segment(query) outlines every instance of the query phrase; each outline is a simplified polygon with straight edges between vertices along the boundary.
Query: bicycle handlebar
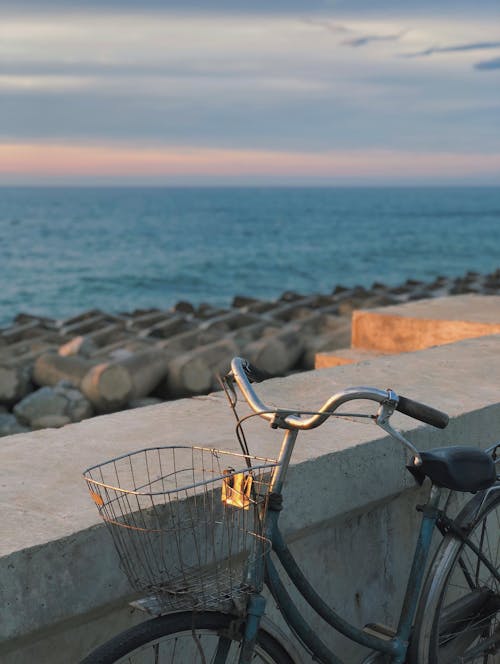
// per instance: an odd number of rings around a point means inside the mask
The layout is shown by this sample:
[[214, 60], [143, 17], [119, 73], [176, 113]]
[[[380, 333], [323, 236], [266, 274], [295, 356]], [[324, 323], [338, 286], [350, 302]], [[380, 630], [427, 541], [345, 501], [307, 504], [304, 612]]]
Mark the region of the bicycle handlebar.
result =
[[306, 430], [318, 427], [344, 403], [351, 400], [363, 399], [372, 400], [381, 404], [391, 405], [397, 410], [415, 419], [439, 428], [445, 428], [449, 420], [448, 415], [424, 404], [395, 394], [392, 390], [381, 390], [370, 387], [354, 387], [345, 389], [329, 398], [316, 414], [304, 419], [292, 411], [267, 407], [259, 398], [252, 387], [250, 382], [259, 382], [270, 376], [255, 368], [244, 358], [235, 357], [231, 364], [231, 372], [237, 384], [250, 407], [253, 411], [276, 426], [300, 430]]
[[444, 429], [448, 424], [449, 420], [449, 416], [443, 412], [421, 403], [400, 395], [395, 409], [408, 416], [438, 428]]

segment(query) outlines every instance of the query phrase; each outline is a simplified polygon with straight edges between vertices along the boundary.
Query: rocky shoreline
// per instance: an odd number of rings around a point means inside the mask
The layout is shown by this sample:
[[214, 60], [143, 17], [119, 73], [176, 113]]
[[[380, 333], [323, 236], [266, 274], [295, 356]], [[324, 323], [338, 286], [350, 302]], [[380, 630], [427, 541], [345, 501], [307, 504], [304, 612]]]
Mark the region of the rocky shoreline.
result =
[[169, 310], [151, 309], [112, 314], [97, 310], [86, 311], [65, 321], [20, 313], [9, 326], [0, 329], [0, 436], [44, 428], [59, 427], [97, 415], [183, 397], [205, 394], [218, 388], [217, 374], [226, 371], [232, 355], [243, 355], [260, 368], [275, 376], [313, 368], [315, 353], [349, 347], [351, 314], [353, 310], [387, 306], [413, 300], [468, 293], [500, 295], [500, 268], [487, 275], [470, 272], [458, 278], [438, 277], [431, 282], [411, 280], [394, 287], [375, 282], [370, 288], [337, 286], [330, 294], [302, 295], [287, 291], [274, 302], [236, 295], [229, 308], [218, 308], [205, 303], [196, 307], [187, 302], [179, 302]]

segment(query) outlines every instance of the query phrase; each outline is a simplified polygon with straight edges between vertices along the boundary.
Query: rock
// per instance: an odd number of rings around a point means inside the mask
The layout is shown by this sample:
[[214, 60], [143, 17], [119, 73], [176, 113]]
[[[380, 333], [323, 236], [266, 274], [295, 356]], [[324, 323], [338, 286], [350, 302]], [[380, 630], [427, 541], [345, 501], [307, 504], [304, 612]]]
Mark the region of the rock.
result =
[[335, 303], [335, 299], [330, 295], [319, 294], [312, 297], [310, 304], [310, 306], [315, 309], [320, 308], [330, 307]]
[[0, 367], [0, 403], [8, 405], [14, 404], [31, 392], [33, 388], [31, 381], [31, 366], [8, 366], [4, 365]]
[[31, 425], [34, 430], [49, 428], [60, 428], [72, 422], [69, 417], [62, 415], [46, 415], [36, 419], [32, 421]]
[[500, 275], [497, 270], [497, 272], [491, 274], [486, 277], [484, 284], [485, 289], [491, 289], [492, 291], [496, 291], [500, 290]]
[[[433, 291], [422, 289], [418, 289], [408, 295], [407, 301], [415, 301], [423, 299], [430, 299], [434, 296], [432, 292]], [[387, 306], [385, 305], [380, 305], [383, 306]]]
[[454, 285], [449, 291], [450, 295], [460, 295], [472, 293], [478, 289], [471, 287], [469, 283], [463, 280], [456, 280]]
[[34, 421], [47, 415], [66, 415], [67, 399], [63, 396], [55, 392], [53, 388], [49, 387], [43, 387], [27, 396], [14, 407], [14, 413], [18, 419], [22, 424], [29, 425]]
[[7, 436], [30, 431], [28, 427], [23, 426], [17, 419], [15, 415], [8, 413], [0, 412], [0, 437]]
[[221, 315], [228, 312], [224, 309], [218, 308], [209, 304], [210, 303], [201, 302], [196, 311], [196, 316], [202, 319], [206, 319]]
[[389, 292], [396, 295], [404, 295], [408, 294], [411, 290], [410, 286], [404, 285], [394, 287], [390, 288]]
[[66, 417], [69, 422], [78, 422], [92, 416], [93, 412], [92, 406], [80, 391], [67, 383], [61, 383], [53, 388], [49, 387], [43, 387], [27, 396], [14, 407], [14, 412], [20, 422], [33, 427], [34, 423], [47, 416]]
[[258, 299], [251, 297], [239, 295], [236, 295], [233, 299], [232, 303], [232, 307], [237, 308], [241, 308], [250, 305], [258, 303], [259, 301]]
[[195, 310], [194, 306], [190, 303], [186, 301], [180, 301], [176, 303], [176, 304], [173, 308], [173, 310], [180, 313], [184, 313], [191, 314], [195, 312]]
[[54, 392], [58, 395], [63, 396], [67, 401], [67, 405], [65, 414], [71, 422], [77, 422], [90, 417], [93, 415], [93, 410], [92, 405], [79, 390], [75, 388], [69, 383], [65, 381], [62, 381], [54, 387]]
[[447, 294], [449, 290], [452, 286], [455, 279], [442, 276], [437, 276], [434, 280], [424, 285], [426, 289], [433, 291], [439, 291], [440, 293]]
[[287, 302], [295, 302], [300, 300], [304, 298], [304, 296], [294, 291], [286, 291], [279, 297], [280, 301]]
[[275, 316], [276, 319], [282, 320], [285, 322], [300, 321], [301, 319], [305, 319], [311, 316], [311, 309], [306, 306], [299, 306], [281, 314]]

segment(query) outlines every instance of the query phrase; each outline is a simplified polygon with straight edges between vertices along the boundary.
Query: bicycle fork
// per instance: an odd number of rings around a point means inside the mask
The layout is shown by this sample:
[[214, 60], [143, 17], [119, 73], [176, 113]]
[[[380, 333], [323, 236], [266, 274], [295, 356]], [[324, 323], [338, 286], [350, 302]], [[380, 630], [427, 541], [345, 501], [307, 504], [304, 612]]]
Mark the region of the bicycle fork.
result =
[[252, 594], [249, 599], [247, 609], [247, 616], [244, 633], [238, 664], [250, 664], [256, 644], [261, 619], [265, 612], [266, 600], [261, 594]]

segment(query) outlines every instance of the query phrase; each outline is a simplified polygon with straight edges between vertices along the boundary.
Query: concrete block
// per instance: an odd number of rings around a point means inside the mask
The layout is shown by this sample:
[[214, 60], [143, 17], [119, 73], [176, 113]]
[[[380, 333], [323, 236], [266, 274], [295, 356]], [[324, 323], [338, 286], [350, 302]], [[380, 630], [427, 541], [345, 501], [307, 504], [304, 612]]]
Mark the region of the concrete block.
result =
[[352, 318], [352, 348], [392, 353], [405, 352], [419, 350], [433, 346], [451, 343], [465, 339], [500, 333], [500, 296], [469, 294], [442, 298], [414, 301], [399, 305], [377, 309], [354, 311]]
[[[65, 427], [2, 438], [0, 449], [0, 496], [4, 537], [0, 538], [0, 661], [10, 664], [66, 664], [79, 661], [90, 648], [139, 619], [125, 608], [132, 592], [119, 566], [113, 545], [87, 493], [81, 474], [84, 468], [128, 452], [153, 445], [192, 444], [239, 451], [234, 435], [234, 420], [222, 392], [104, 416]], [[371, 423], [362, 426], [339, 418], [298, 436], [285, 492], [281, 526], [297, 557], [325, 599], [361, 624], [372, 619], [391, 624], [398, 609], [415, 534], [412, 528], [417, 517], [413, 507], [422, 498], [405, 468], [407, 456], [400, 446]], [[420, 450], [460, 443], [487, 447], [497, 441], [500, 428], [500, 336], [478, 338], [413, 353], [381, 356], [376, 360], [269, 380], [255, 387], [263, 401], [294, 409], [316, 410], [329, 395], [351, 385], [390, 386], [398, 393], [420, 400], [450, 413], [450, 426], [442, 432], [395, 413], [393, 421]], [[275, 458], [282, 436], [257, 417], [247, 422], [247, 439], [253, 453]], [[312, 626], [339, 649], [347, 662], [358, 661], [358, 652], [336, 635], [328, 636], [321, 622], [311, 614]], [[240, 401], [239, 413], [242, 417], [249, 411]]]
[[315, 369], [322, 369], [372, 360], [379, 358], [384, 353], [352, 348], [343, 348], [333, 351], [316, 353], [315, 358]]

